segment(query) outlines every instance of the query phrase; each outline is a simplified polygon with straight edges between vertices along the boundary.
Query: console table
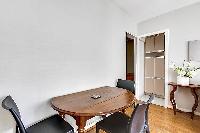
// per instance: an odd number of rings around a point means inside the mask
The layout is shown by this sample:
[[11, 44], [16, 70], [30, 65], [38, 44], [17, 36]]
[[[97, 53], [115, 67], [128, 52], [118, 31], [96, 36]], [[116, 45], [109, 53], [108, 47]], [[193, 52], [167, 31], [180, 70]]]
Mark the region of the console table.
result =
[[186, 86], [182, 85], [172, 82], [171, 81], [168, 85], [172, 86], [173, 88], [171, 92], [170, 93], [170, 100], [172, 104], [174, 113], [175, 116], [176, 114], [176, 102], [174, 96], [174, 94], [179, 86], [180, 87], [190, 88], [191, 90], [192, 95], [194, 96], [195, 102], [192, 108], [191, 117], [192, 120], [194, 116], [194, 111], [195, 111], [198, 105], [198, 96], [196, 92], [196, 89], [200, 89], [200, 85], [196, 85], [192, 84]]

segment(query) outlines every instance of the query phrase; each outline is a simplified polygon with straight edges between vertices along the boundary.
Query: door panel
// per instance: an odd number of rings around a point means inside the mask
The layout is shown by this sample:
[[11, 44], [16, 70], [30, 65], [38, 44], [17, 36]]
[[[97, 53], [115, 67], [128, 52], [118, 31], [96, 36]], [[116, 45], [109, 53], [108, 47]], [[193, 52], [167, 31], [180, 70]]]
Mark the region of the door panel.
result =
[[156, 94], [164, 97], [164, 80], [162, 79], [154, 79], [155, 86], [154, 87], [154, 93]]
[[154, 58], [145, 58], [145, 77], [154, 77]]
[[154, 51], [154, 36], [149, 36], [151, 37], [147, 37], [145, 43], [145, 52], [150, 52]]
[[155, 58], [155, 77], [164, 78], [165, 74], [165, 63], [164, 58]]
[[145, 92], [148, 93], [153, 93], [154, 87], [154, 79], [150, 78], [145, 78]]
[[158, 50], [164, 50], [164, 45], [165, 39], [164, 34], [160, 34], [156, 36], [155, 37], [155, 48], [156, 52]]

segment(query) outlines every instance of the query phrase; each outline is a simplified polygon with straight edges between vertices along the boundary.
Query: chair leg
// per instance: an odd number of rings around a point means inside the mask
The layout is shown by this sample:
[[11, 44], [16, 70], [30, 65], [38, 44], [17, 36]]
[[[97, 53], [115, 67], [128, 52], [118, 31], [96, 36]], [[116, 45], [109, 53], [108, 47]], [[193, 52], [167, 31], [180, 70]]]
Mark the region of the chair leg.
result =
[[16, 127], [16, 133], [19, 133], [17, 124]]
[[96, 126], [96, 133], [99, 133], [99, 129], [100, 130], [98, 126]]
[[106, 117], [106, 115], [103, 115], [102, 118], [105, 119]]
[[135, 109], [136, 108], [136, 104], [134, 102], [133, 108]]
[[149, 126], [147, 126], [146, 129], [146, 133], [150, 133]]

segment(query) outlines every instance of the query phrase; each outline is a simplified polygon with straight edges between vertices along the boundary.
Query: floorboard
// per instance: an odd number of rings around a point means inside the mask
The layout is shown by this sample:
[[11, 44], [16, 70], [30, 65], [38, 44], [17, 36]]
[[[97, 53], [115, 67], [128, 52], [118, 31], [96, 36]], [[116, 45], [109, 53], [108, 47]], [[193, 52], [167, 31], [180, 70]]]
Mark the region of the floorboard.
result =
[[[173, 111], [172, 109], [166, 109], [163, 107], [156, 105], [152, 105], [150, 106], [149, 115], [149, 120], [151, 133], [200, 133], [200, 118], [199, 116], [195, 116], [193, 120], [191, 118], [190, 120], [190, 115], [189, 113], [177, 112], [176, 116], [175, 114], [174, 116]], [[95, 133], [95, 129], [93, 129], [88, 132], [89, 133]], [[127, 114], [131, 115], [131, 110], [127, 110]], [[101, 133], [104, 133], [102, 130]]]

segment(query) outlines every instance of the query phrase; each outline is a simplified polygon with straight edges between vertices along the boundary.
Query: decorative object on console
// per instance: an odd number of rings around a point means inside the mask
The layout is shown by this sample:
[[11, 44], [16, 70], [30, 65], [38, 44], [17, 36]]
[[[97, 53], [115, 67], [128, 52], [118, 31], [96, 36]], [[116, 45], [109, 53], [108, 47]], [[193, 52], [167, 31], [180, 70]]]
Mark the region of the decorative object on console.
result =
[[177, 76], [177, 84], [184, 85], [189, 85], [189, 77]]
[[183, 85], [187, 85], [185, 86], [189, 85], [189, 78], [192, 78], [199, 72], [200, 68], [200, 67], [198, 67], [194, 66], [191, 62], [188, 62], [184, 60], [183, 64], [181, 65], [183, 66], [178, 66], [174, 64], [173, 65], [173, 69], [177, 74], [178, 75], [177, 78], [177, 84]]
[[91, 98], [96, 99], [102, 98], [101, 97], [101, 95], [92, 95]]

